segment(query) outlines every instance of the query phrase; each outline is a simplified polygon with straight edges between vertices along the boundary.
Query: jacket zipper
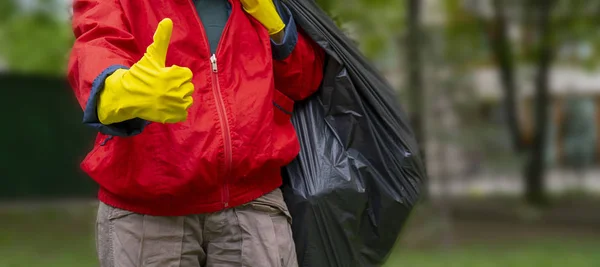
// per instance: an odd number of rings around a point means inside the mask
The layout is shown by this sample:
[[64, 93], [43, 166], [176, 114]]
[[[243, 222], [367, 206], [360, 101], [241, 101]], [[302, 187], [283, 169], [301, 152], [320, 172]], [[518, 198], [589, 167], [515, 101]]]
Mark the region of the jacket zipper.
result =
[[[225, 169], [223, 181], [222, 202], [224, 208], [228, 208], [230, 195], [229, 188], [229, 176], [231, 175], [232, 161], [232, 149], [230, 128], [225, 107], [225, 103], [222, 96], [218, 76], [218, 71], [217, 58], [216, 54], [218, 54], [220, 50], [220, 42], [229, 26], [231, 17], [233, 14], [233, 9], [232, 9], [217, 46], [216, 53], [211, 55], [210, 60], [212, 71], [211, 70], [212, 90], [216, 104], [219, 117], [220, 125], [222, 132], [222, 137], [224, 142], [225, 164]], [[194, 14], [199, 27], [203, 34], [202, 34], [208, 51], [210, 51], [210, 44], [202, 23], [197, 13]], [[189, 6], [193, 12], [196, 12], [193, 0], [188, 1]]]
[[211, 74], [212, 80], [212, 89], [214, 97], [216, 101], [218, 114], [219, 114], [223, 137], [224, 141], [225, 159], [225, 170], [223, 200], [224, 207], [227, 208], [229, 199], [229, 191], [228, 178], [230, 174], [231, 170], [232, 160], [232, 151], [230, 131], [229, 125], [226, 112], [225, 105], [221, 92], [220, 85], [218, 79], [218, 70], [217, 59], [215, 53], [210, 58], [212, 70]]

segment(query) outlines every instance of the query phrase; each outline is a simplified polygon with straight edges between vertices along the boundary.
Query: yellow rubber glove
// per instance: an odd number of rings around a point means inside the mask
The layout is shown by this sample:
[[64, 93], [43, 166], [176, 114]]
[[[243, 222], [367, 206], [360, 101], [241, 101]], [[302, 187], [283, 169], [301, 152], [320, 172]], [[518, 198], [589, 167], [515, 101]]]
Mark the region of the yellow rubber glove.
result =
[[245, 11], [259, 21], [268, 31], [270, 35], [274, 35], [280, 33], [285, 27], [285, 25], [278, 13], [272, 0], [240, 0]]
[[154, 35], [153, 41], [140, 61], [135, 64], [128, 70], [120, 69], [105, 79], [105, 86], [99, 97], [97, 108], [99, 121], [106, 125], [136, 118], [140, 118], [149, 121], [164, 123], [173, 123], [185, 121], [187, 117], [187, 110], [193, 103], [192, 95], [194, 87], [191, 82], [193, 75], [190, 69], [177, 66], [165, 67], [166, 57], [174, 23], [169, 19], [165, 19], [160, 22]]

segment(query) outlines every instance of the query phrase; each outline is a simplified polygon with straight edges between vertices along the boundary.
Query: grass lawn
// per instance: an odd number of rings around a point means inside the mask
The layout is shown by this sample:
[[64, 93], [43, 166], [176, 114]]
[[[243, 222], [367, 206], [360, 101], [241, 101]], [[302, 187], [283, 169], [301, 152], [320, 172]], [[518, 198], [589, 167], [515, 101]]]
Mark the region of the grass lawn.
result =
[[[86, 207], [53, 209], [49, 208], [27, 209], [27, 211], [0, 211], [0, 267], [92, 267], [97, 266], [95, 252], [93, 219], [95, 210], [93, 206]], [[446, 250], [401, 249], [390, 257], [387, 267], [427, 267], [431, 266], [468, 267], [513, 267], [553, 267], [569, 267], [600, 266], [600, 240], [584, 241], [574, 238], [570, 240], [551, 239], [545, 241], [541, 239], [503, 244], [488, 244], [474, 245]]]
[[506, 246], [490, 245], [484, 245], [477, 247], [457, 248], [444, 251], [422, 251], [406, 250], [393, 254], [386, 265], [386, 267], [455, 267], [554, 267], [589, 267], [600, 266], [600, 256], [599, 249], [600, 241], [593, 243], [585, 243], [575, 240], [559, 242], [555, 240], [544, 241], [539, 240], [526, 243], [505, 245]]
[[9, 210], [0, 212], [0, 260], [0, 267], [76, 267], [91, 267], [98, 266], [95, 255], [94, 226], [94, 207], [89, 206], [89, 213], [87, 208], [78, 207], [72, 210], [68, 208], [63, 209], [43, 208], [25, 209], [26, 211]]

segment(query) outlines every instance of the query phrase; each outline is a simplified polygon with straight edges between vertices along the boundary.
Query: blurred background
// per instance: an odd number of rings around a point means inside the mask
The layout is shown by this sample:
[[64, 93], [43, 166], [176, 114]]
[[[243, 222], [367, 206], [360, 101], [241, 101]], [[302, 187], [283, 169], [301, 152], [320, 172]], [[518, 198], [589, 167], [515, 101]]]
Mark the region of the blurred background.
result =
[[[423, 203], [415, 210], [386, 266], [572, 266], [600, 266], [600, 156], [600, 0], [318, 0], [319, 4], [330, 14], [398, 90], [399, 100], [407, 112], [424, 152], [429, 178]], [[3, 121], [0, 136], [0, 267], [61, 266], [97, 266], [94, 246], [95, 184], [79, 170], [79, 163], [91, 148], [94, 132], [81, 124], [82, 113], [65, 78], [66, 61], [73, 38], [70, 27], [70, 0], [0, 0], [0, 111]]]

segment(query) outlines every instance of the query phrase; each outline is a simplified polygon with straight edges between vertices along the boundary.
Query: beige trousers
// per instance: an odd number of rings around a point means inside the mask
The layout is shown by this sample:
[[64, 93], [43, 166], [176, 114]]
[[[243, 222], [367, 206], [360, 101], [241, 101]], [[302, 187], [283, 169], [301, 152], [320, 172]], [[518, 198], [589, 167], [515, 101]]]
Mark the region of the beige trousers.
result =
[[138, 214], [108, 206], [101, 203], [98, 211], [97, 224], [97, 249], [101, 267], [228, 267], [233, 266], [256, 267], [298, 267], [291, 229], [291, 217], [283, 199], [282, 192], [278, 189], [246, 205], [214, 213], [174, 217], [161, 217]]

